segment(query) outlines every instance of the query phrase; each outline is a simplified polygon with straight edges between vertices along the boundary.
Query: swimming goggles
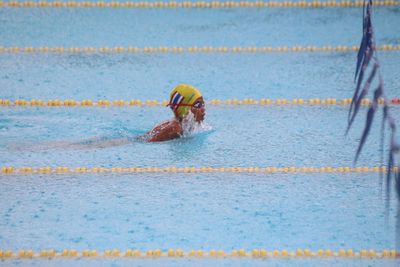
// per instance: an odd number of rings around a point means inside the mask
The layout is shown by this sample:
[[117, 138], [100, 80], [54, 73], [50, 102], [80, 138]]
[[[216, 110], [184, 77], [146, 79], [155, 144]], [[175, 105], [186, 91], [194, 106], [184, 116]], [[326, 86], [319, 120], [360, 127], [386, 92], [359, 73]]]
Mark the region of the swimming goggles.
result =
[[203, 107], [204, 107], [204, 102], [202, 101], [196, 101], [192, 106], [195, 108], [199, 109]]
[[201, 101], [197, 101], [193, 104], [176, 104], [170, 103], [166, 105], [170, 107], [170, 108], [174, 110], [178, 108], [179, 106], [183, 106], [192, 107], [199, 109], [203, 107], [204, 107], [204, 103]]

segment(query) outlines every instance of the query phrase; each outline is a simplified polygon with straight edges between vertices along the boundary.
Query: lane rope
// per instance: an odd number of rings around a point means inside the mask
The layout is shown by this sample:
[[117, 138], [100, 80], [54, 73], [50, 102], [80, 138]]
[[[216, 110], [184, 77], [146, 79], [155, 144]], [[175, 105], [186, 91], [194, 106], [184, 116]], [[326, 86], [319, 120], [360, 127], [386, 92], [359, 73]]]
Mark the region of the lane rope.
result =
[[[262, 1], [212, 1], [208, 2], [202, 1], [185, 1], [181, 2], [173, 1], [157, 1], [153, 2], [145, 1], [136, 2], [130, 1], [114, 1], [110, 2], [98, 1], [85, 1], [81, 2], [73, 1], [41, 1], [37, 2], [31, 1], [10, 1], [0, 2], [0, 8], [200, 8], [279, 8], [344, 8], [363, 7], [363, 1], [359, 0], [353, 1], [345, 0], [343, 1]], [[400, 2], [393, 0], [383, 0], [379, 1], [373, 1], [373, 5], [376, 7], [391, 6], [400, 6]]]
[[46, 258], [61, 258], [65, 259], [86, 258], [117, 258], [121, 257], [130, 258], [152, 258], [154, 259], [162, 257], [187, 258], [187, 257], [194, 258], [257, 258], [315, 258], [326, 259], [334, 257], [337, 258], [347, 258], [392, 259], [400, 258], [400, 251], [385, 249], [381, 251], [377, 251], [372, 249], [364, 249], [357, 251], [350, 249], [340, 249], [336, 251], [329, 249], [321, 249], [314, 251], [307, 249], [298, 249], [294, 251], [290, 251], [285, 249], [281, 250], [275, 250], [269, 251], [265, 249], [254, 249], [250, 251], [243, 249], [233, 250], [229, 252], [222, 250], [212, 250], [208, 251], [202, 250], [190, 250], [186, 252], [181, 249], [169, 249], [165, 251], [160, 249], [149, 250], [145, 251], [135, 250], [129, 249], [124, 252], [116, 249], [100, 251], [87, 249], [82, 251], [78, 251], [74, 249], [66, 249], [59, 251], [52, 249], [37, 252], [30, 250], [21, 250], [14, 252], [11, 250], [0, 250], [0, 259], [23, 259]]
[[[109, 168], [99, 167], [80, 167], [72, 168], [59, 166], [57, 167], [23, 167], [3, 166], [1, 168], [0, 175], [27, 174], [77, 174], [92, 173], [96, 174], [117, 173], [187, 173], [185, 174], [194, 173], [259, 173], [263, 174], [286, 173], [334, 173], [338, 174], [355, 173], [386, 173], [388, 168], [384, 166], [380, 167], [377, 166], [373, 167], [364, 166], [356, 167], [333, 167], [329, 166], [319, 167], [267, 167], [177, 167], [173, 166], [171, 167], [113, 167]], [[392, 172], [397, 173], [400, 169], [397, 167], [393, 167]]]
[[[314, 52], [356, 52], [359, 50], [359, 46], [349, 46], [341, 45], [333, 46], [327, 45], [329, 46], [288, 46], [272, 47], [268, 46], [260, 47], [217, 47], [207, 46], [199, 47], [201, 46], [185, 47], [142, 47], [50, 47], [46, 46], [42, 47], [0, 47], [0, 53], [173, 53], [177, 54], [184, 53], [291, 53]], [[383, 52], [400, 51], [400, 45], [385, 44], [377, 47], [377, 50]]]
[[[144, 101], [136, 99], [130, 100], [98, 100], [96, 101], [88, 99], [79, 101], [72, 99], [61, 100], [57, 99], [46, 100], [34, 99], [29, 100], [21, 99], [16, 100], [4, 99], [0, 99], [0, 107], [128, 107], [147, 106], [151, 107], [160, 106], [165, 106], [168, 104], [168, 100], [157, 101], [159, 100], [144, 100]], [[215, 99], [206, 101], [206, 105], [217, 106], [224, 106], [254, 105], [269, 106], [273, 105], [280, 106], [286, 106], [291, 105], [300, 106], [302, 105], [317, 106], [321, 105], [326, 106], [333, 106], [337, 105], [342, 106], [351, 104], [352, 100], [351, 98], [340, 99], [332, 98], [328, 98], [322, 99], [318, 98], [308, 99], [267, 99], [263, 98], [257, 100], [249, 98], [240, 100], [236, 99], [229, 99], [225, 100]], [[392, 105], [400, 105], [400, 98], [394, 98], [385, 101], [382, 97], [378, 102], [381, 105], [385, 104]], [[361, 105], [368, 106], [372, 104], [372, 100], [366, 98], [361, 101]]]

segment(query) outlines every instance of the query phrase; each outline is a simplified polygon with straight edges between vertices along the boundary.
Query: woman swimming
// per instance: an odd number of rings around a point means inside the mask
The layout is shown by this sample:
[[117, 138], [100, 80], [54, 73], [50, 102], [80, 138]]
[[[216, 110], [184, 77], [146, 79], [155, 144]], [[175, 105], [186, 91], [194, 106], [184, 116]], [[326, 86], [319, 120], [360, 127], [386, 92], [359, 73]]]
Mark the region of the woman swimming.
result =
[[115, 138], [115, 136], [103, 136], [86, 139], [77, 142], [63, 141], [55, 141], [42, 143], [28, 144], [19, 144], [11, 147], [16, 150], [39, 149], [45, 150], [58, 148], [69, 149], [95, 149], [119, 146], [130, 144], [137, 140], [148, 142], [156, 142], [174, 139], [191, 133], [196, 130], [196, 127], [201, 125], [205, 116], [205, 103], [200, 91], [194, 87], [186, 84], [182, 84], [175, 87], [172, 91], [170, 96], [170, 100], [168, 105], [172, 110], [175, 116], [170, 120], [157, 125], [145, 135], [129, 137]]
[[168, 105], [174, 113], [175, 117], [171, 120], [156, 125], [151, 131], [146, 134], [146, 140], [149, 142], [156, 142], [174, 139], [183, 136], [186, 128], [191, 126], [190, 124], [196, 123], [199, 124], [204, 120], [205, 114], [205, 103], [201, 93], [199, 90], [192, 86], [184, 84], [180, 84], [173, 89], [170, 95], [170, 100]]

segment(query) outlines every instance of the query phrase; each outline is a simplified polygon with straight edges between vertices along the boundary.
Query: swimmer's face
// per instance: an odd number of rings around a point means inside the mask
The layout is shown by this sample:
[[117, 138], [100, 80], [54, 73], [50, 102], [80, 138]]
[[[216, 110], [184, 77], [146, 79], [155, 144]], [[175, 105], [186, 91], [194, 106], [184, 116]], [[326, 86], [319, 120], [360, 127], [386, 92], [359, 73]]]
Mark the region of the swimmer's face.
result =
[[204, 120], [205, 114], [205, 103], [203, 99], [203, 97], [199, 97], [194, 103], [191, 108], [191, 112], [195, 115], [194, 116], [196, 122], [201, 122]]

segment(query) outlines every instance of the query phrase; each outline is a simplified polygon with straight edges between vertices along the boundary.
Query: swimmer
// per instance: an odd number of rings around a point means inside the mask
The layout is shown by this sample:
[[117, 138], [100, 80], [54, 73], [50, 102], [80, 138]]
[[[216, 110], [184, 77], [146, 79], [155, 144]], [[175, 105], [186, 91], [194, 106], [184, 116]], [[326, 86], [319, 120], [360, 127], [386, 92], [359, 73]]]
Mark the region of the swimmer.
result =
[[190, 133], [196, 130], [196, 126], [201, 126], [205, 116], [205, 103], [200, 91], [194, 87], [186, 84], [182, 84], [177, 86], [172, 90], [168, 107], [170, 107], [174, 114], [174, 118], [156, 125], [153, 129], [146, 134], [140, 136], [116, 138], [113, 136], [103, 136], [86, 139], [77, 142], [61, 141], [55, 141], [42, 143], [28, 144], [21, 144], [11, 145], [10, 148], [14, 150], [35, 150], [64, 149], [80, 150], [97, 149], [133, 144], [136, 140], [150, 142], [157, 142], [171, 140], [185, 135], [185, 133]]
[[174, 113], [174, 118], [168, 121], [156, 125], [151, 131], [146, 134], [146, 138], [148, 142], [154, 142], [165, 141], [181, 137], [184, 133], [184, 125], [189, 119], [189, 117], [193, 118], [194, 122], [199, 124], [203, 122], [205, 115], [205, 103], [200, 91], [191, 85], [181, 84], [172, 89], [170, 96], [170, 100], [168, 105]]

